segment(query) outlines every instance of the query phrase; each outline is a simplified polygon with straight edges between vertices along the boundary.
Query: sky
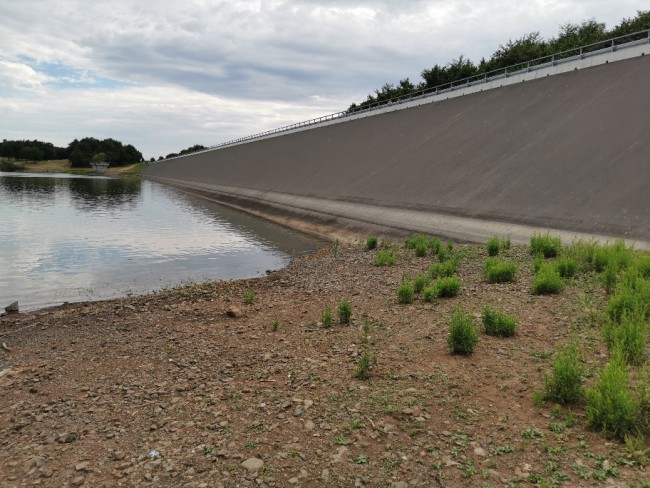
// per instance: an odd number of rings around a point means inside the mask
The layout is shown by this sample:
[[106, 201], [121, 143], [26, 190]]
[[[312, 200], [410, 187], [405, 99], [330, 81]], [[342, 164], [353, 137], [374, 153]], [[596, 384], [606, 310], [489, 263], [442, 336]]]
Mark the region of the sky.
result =
[[545, 39], [556, 35], [561, 24], [595, 19], [611, 27], [647, 8], [647, 0], [327, 0], [155, 0], [114, 0], [105, 3], [82, 0], [24, 0], [0, 2], [0, 139], [37, 139], [65, 147], [76, 137], [113, 138], [136, 147], [148, 159], [198, 144], [207, 146], [346, 109], [351, 103], [361, 101], [378, 87], [407, 77], [418, 83], [422, 69], [445, 64], [462, 54], [475, 62], [488, 57], [502, 44], [537, 30]]

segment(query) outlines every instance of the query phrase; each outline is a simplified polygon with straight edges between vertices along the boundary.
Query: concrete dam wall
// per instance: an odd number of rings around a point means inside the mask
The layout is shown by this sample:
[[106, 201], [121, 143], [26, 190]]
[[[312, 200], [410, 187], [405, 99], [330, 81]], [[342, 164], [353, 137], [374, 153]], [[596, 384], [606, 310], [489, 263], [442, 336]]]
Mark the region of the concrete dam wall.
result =
[[530, 234], [530, 227], [588, 234], [632, 239], [647, 247], [650, 237], [650, 55], [511, 85], [438, 102], [297, 132], [152, 164], [144, 173], [145, 177], [181, 187], [248, 210], [325, 233], [339, 229], [361, 232], [377, 231], [419, 231], [469, 240], [483, 240], [493, 233], [510, 234], [517, 240], [520, 232]]

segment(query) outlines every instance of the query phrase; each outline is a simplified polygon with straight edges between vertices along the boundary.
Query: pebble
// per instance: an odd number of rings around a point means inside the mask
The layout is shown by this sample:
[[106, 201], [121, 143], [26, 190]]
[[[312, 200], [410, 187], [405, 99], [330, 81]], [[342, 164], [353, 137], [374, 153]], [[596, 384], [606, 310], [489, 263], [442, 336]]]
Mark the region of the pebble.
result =
[[486, 457], [487, 455], [486, 451], [482, 448], [480, 447], [476, 447], [474, 450], [474, 454], [480, 457]]
[[264, 463], [261, 459], [257, 458], [250, 458], [241, 463], [241, 466], [250, 472], [257, 472], [263, 467]]

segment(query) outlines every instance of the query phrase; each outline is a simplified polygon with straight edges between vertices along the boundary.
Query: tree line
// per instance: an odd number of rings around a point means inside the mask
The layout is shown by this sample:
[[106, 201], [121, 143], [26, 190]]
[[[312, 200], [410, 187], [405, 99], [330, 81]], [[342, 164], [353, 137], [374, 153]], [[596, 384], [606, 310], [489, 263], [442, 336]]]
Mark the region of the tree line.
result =
[[[577, 24], [568, 23], [561, 26], [558, 35], [545, 41], [538, 32], [533, 32], [515, 40], [510, 40], [495, 51], [487, 61], [484, 57], [477, 65], [462, 55], [443, 66], [436, 64], [430, 69], [424, 69], [421, 73], [422, 81], [414, 84], [406, 77], [396, 85], [387, 83], [367, 96], [367, 99], [359, 103], [353, 103], [348, 110], [353, 111], [379, 103], [384, 103], [391, 99], [462, 80], [466, 78], [505, 68], [517, 64], [548, 56], [590, 44], [595, 44], [616, 37], [624, 36], [650, 28], [650, 11], [638, 11], [635, 17], [624, 19], [616, 26], [610, 30], [606, 29], [606, 25], [595, 20], [590, 20]], [[606, 46], [594, 46], [598, 48]]]
[[56, 147], [52, 143], [35, 140], [3, 140], [0, 144], [0, 157], [34, 162], [47, 160], [68, 159], [73, 167], [87, 167], [90, 162], [107, 162], [112, 166], [122, 166], [143, 161], [142, 153], [130, 144], [125, 145], [119, 141], [109, 138], [102, 140], [88, 137], [80, 140], [75, 139], [66, 147]]
[[[200, 151], [207, 149], [207, 147], [200, 144], [195, 145], [182, 150], [177, 153], [172, 152], [166, 155], [165, 157], [161, 156], [157, 159], [160, 160], [167, 159], [184, 155]], [[150, 159], [153, 163], [154, 158]]]

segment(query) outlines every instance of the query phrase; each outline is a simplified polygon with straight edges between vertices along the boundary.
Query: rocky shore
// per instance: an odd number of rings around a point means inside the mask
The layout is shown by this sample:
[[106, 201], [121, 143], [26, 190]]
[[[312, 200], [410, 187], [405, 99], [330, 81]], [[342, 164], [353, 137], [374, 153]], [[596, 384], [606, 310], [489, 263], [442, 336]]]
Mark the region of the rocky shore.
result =
[[[606, 302], [605, 292], [589, 276], [576, 279], [558, 296], [535, 296], [530, 293], [534, 263], [525, 246], [510, 248], [507, 256], [519, 264], [515, 283], [489, 284], [484, 279], [485, 246], [459, 244], [461, 291], [455, 298], [399, 304], [396, 292], [403, 278], [426, 273], [435, 257], [416, 257], [412, 250], [396, 249], [396, 266], [373, 266], [377, 250], [367, 251], [361, 244], [324, 249], [264, 278], [192, 285], [151, 295], [70, 305], [0, 317], [0, 396], [0, 486], [158, 486], [191, 487], [298, 486], [437, 487], [470, 486], [647, 486], [649, 474], [623, 445], [585, 427], [584, 407], [554, 409], [554, 404], [535, 402], [557, 345], [578, 338], [589, 371], [598, 371], [608, 355], [595, 318]], [[468, 357], [451, 355], [446, 344], [451, 314], [460, 306], [478, 318], [485, 304], [500, 307], [518, 319], [519, 334], [506, 340], [481, 334], [477, 349]], [[341, 300], [349, 300], [353, 310], [350, 324], [338, 324], [336, 311]], [[365, 381], [356, 377], [359, 358], [366, 353], [375, 360]], [[327, 328], [320, 319], [327, 306], [333, 310], [333, 324]]]

